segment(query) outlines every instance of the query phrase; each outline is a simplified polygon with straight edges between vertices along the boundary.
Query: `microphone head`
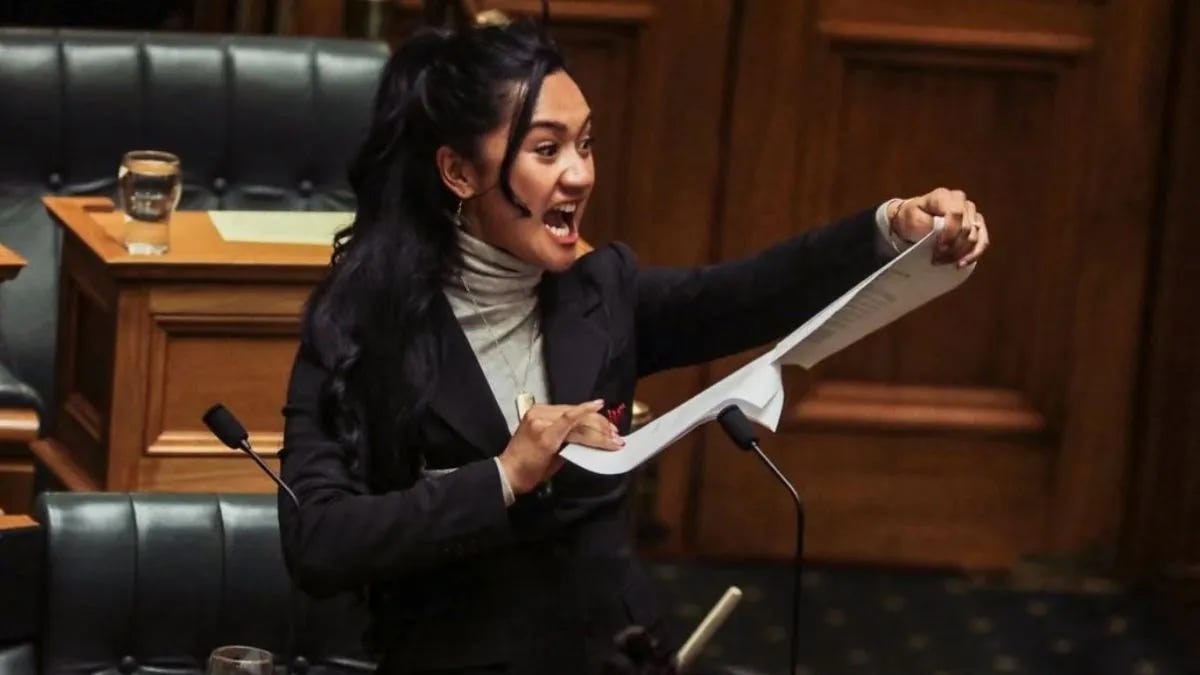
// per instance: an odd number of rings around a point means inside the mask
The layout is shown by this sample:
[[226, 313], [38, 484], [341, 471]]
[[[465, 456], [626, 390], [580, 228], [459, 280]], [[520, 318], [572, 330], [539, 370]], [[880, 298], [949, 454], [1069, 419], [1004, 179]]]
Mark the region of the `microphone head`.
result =
[[658, 637], [640, 625], [631, 625], [616, 634], [613, 639], [615, 651], [609, 654], [604, 662], [603, 675], [672, 675], [676, 672], [672, 665], [670, 652]]
[[244, 427], [230, 411], [221, 404], [217, 403], [210, 407], [206, 413], [202, 416], [202, 420], [211, 432], [224, 444], [231, 449], [242, 450], [248, 438], [248, 433]]
[[758, 441], [754, 426], [736, 404], [730, 404], [718, 414], [717, 419], [721, 427], [735, 444], [743, 450], [752, 450]]

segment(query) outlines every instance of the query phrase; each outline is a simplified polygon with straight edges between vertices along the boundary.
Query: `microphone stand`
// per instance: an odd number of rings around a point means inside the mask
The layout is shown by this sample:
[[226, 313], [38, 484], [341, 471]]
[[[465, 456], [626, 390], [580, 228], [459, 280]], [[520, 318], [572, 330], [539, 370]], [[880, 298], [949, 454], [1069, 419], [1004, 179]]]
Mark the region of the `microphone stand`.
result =
[[[296, 509], [297, 519], [301, 517], [300, 503], [296, 495], [277, 473], [268, 466], [253, 448], [245, 428], [229, 410], [219, 403], [212, 406], [202, 417], [202, 421], [217, 438], [230, 449], [239, 450], [252, 459], [260, 469], [282, 490], [287, 494]], [[308, 609], [305, 595], [298, 587], [289, 573], [289, 584], [288, 631], [285, 658], [285, 672], [291, 673], [295, 666], [294, 661], [301, 637], [307, 633], [307, 619]]]
[[753, 451], [791, 495], [796, 509], [796, 534], [793, 565], [792, 631], [790, 649], [790, 668], [787, 673], [795, 673], [799, 662], [799, 622], [802, 582], [805, 518], [805, 512], [802, 498], [788, 479], [762, 450], [756, 437], [754, 428], [740, 408], [734, 403], [723, 409], [718, 415], [718, 421], [731, 440], [743, 450]]
[[[291, 674], [296, 667], [295, 661], [301, 640], [307, 634], [308, 606], [305, 596], [289, 573], [290, 605], [289, 609], [288, 638], [285, 672]], [[253, 449], [248, 437], [241, 440], [239, 448], [255, 462], [261, 470], [267, 474], [279, 488], [287, 494], [296, 509], [297, 519], [301, 517], [300, 502], [295, 494], [276, 472], [271, 469]]]

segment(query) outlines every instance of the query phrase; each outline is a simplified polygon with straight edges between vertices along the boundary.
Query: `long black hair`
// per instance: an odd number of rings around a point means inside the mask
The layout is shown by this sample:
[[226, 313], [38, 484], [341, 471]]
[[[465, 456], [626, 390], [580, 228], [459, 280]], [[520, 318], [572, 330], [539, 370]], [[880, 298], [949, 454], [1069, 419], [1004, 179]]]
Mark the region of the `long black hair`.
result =
[[302, 326], [301, 349], [330, 373], [321, 392], [322, 425], [341, 444], [350, 468], [377, 490], [414, 478], [422, 460], [412, 422], [427, 405], [437, 381], [438, 344], [430, 311], [449, 271], [457, 264], [455, 212], [460, 200], [441, 181], [434, 156], [439, 147], [447, 146], [468, 160], [479, 158], [480, 138], [511, 120], [511, 132], [501, 166], [500, 188], [509, 201], [528, 214], [512, 193], [508, 178], [517, 150], [528, 129], [544, 77], [566, 67], [560, 52], [545, 34], [544, 24], [516, 23], [457, 29], [422, 29], [403, 42], [383, 68], [368, 134], [350, 169], [349, 180], [358, 200], [354, 222], [336, 234], [330, 271], [308, 300]]

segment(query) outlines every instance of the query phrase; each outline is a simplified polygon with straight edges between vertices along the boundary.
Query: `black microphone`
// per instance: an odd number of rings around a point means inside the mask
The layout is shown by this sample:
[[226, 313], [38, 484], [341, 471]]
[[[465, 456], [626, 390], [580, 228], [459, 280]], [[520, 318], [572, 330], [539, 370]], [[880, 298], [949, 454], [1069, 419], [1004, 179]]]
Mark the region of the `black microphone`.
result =
[[[279, 475], [268, 466], [251, 446], [248, 434], [243, 424], [222, 403], [216, 403], [207, 410], [202, 417], [204, 424], [222, 443], [231, 449], [240, 450], [249, 456], [274, 482], [277, 486], [288, 494], [297, 510], [297, 518], [301, 517], [300, 504], [295, 494]], [[293, 668], [293, 656], [296, 652], [298, 643], [297, 636], [303, 636], [307, 631], [308, 609], [304, 594], [299, 591], [294, 579], [290, 579], [290, 596], [291, 610], [288, 617], [288, 627], [287, 650], [285, 657], [288, 672]]]
[[755, 428], [736, 404], [729, 404], [718, 414], [717, 419], [722, 428], [734, 443], [741, 449], [755, 452], [761, 460], [790, 493], [795, 504], [797, 529], [794, 558], [794, 574], [790, 668], [785, 672], [796, 673], [799, 657], [799, 617], [801, 594], [805, 514], [801, 497], [789, 480], [764, 453], [759, 445]]
[[202, 416], [202, 420], [211, 432], [227, 447], [244, 452], [273, 480], [278, 487], [286, 492], [294, 503], [298, 514], [300, 511], [300, 504], [295, 494], [276, 472], [271, 469], [252, 448], [246, 429], [236, 417], [221, 403], [216, 403]]

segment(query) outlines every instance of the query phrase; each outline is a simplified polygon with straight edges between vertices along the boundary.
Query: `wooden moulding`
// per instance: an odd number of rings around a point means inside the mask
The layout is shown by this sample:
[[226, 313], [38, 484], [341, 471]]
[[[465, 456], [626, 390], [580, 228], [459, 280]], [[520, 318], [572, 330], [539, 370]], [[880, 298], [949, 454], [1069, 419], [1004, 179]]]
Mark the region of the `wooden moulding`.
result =
[[0, 531], [31, 528], [40, 526], [39, 524], [28, 515], [6, 515], [0, 514]]
[[0, 443], [14, 442], [19, 443], [26, 443], [37, 438], [39, 427], [39, 419], [36, 411], [28, 409], [0, 409]]
[[815, 385], [813, 391], [793, 408], [787, 418], [788, 425], [866, 429], [938, 431], [964, 431], [992, 434], [1019, 434], [1038, 435], [1047, 432], [1047, 420], [1020, 391], [977, 387], [941, 387], [887, 384], [864, 382], [828, 382]]
[[[551, 4], [551, 17], [553, 21], [576, 21], [630, 23], [645, 23], [655, 16], [656, 10], [654, 3], [605, 0], [557, 0]], [[476, 11], [492, 10], [518, 16], [541, 15], [541, 0], [488, 0], [474, 3]], [[400, 6], [407, 10], [420, 10], [424, 4], [421, 0], [400, 0]]]
[[101, 486], [94, 481], [83, 468], [78, 465], [70, 455], [67, 449], [53, 439], [40, 439], [30, 443], [30, 448], [35, 457], [42, 463], [71, 491], [101, 491]]
[[1015, 31], [942, 26], [902, 25], [842, 20], [826, 20], [819, 23], [820, 32], [835, 43], [866, 44], [1014, 52], [1077, 57], [1093, 50], [1093, 39], [1087, 35], [1033, 31]]

